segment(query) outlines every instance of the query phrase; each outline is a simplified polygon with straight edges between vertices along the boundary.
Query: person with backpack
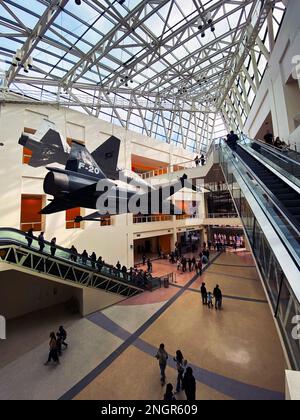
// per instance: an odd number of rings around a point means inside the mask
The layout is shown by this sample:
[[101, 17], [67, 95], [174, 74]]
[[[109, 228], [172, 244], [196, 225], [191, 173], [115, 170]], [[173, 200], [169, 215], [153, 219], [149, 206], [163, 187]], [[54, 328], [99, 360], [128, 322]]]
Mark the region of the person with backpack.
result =
[[178, 374], [177, 379], [176, 393], [180, 392], [182, 386], [183, 378], [184, 373], [187, 362], [184, 358], [182, 352], [179, 350], [176, 351], [176, 356], [173, 360], [176, 362], [176, 366]]
[[169, 354], [165, 351], [165, 347], [163, 343], [161, 344], [160, 344], [159, 348], [155, 357], [158, 359], [159, 363], [161, 377], [161, 381], [162, 387], [165, 383], [165, 371], [167, 363], [168, 355]]

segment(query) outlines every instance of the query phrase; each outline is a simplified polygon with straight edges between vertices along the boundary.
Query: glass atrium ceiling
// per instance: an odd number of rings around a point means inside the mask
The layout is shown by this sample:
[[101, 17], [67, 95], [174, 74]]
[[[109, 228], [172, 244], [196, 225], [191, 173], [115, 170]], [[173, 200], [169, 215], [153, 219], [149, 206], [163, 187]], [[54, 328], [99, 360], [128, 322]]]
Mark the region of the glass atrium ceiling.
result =
[[121, 126], [198, 152], [206, 150], [211, 139], [223, 135], [225, 129], [243, 127], [262, 78], [284, 14], [286, 1], [266, 0], [87, 0], [0, 0], [0, 75], [3, 100], [12, 100], [8, 92], [19, 93], [13, 100], [23, 102], [39, 100], [43, 104], [56, 103], [82, 111]]

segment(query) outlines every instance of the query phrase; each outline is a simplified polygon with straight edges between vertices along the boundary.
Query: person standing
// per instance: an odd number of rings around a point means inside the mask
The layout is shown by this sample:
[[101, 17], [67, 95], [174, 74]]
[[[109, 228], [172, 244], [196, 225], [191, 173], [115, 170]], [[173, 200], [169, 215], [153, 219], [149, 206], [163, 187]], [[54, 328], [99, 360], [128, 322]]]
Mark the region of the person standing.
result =
[[222, 295], [221, 288], [220, 290], [218, 283], [214, 289], [213, 294], [215, 298], [215, 309], [221, 309], [222, 305]]
[[86, 265], [88, 257], [88, 254], [86, 250], [85, 249], [81, 255], [81, 260], [83, 265]]
[[180, 392], [181, 388], [182, 388], [183, 378], [185, 367], [187, 363], [186, 359], [185, 361], [182, 352], [179, 350], [177, 350], [176, 353], [176, 358], [175, 356], [173, 360], [176, 362], [177, 373], [178, 371], [177, 382], [176, 391], [177, 393]]
[[238, 138], [238, 136], [233, 132], [235, 131], [231, 131], [227, 139], [227, 143], [230, 148], [234, 151], [236, 151], [237, 144]]
[[102, 268], [104, 264], [104, 263], [101, 256], [99, 256], [97, 260], [97, 268], [100, 273], [102, 269]]
[[51, 256], [53, 257], [55, 256], [56, 248], [56, 238], [54, 238], [56, 237], [52, 238], [50, 244], [50, 248]]
[[60, 364], [57, 351], [57, 347], [56, 336], [54, 332], [51, 332], [50, 336], [49, 349], [49, 354], [47, 362], [43, 365], [48, 365], [50, 362], [52, 360], [58, 364]]
[[164, 401], [170, 401], [168, 402], [172, 401], [176, 400], [176, 399], [173, 392], [173, 385], [170, 383], [168, 383], [166, 387], [166, 393], [164, 395]]
[[31, 247], [34, 237], [33, 232], [33, 228], [30, 228], [27, 233], [26, 236], [27, 241], [28, 245], [28, 247]]
[[97, 258], [95, 252], [92, 252], [91, 257], [90, 255], [91, 265], [94, 270], [95, 269]]
[[203, 281], [200, 289], [202, 298], [202, 301], [203, 305], [207, 305], [207, 291], [206, 286], [204, 282]]
[[204, 166], [205, 164], [205, 157], [203, 153], [200, 158], [201, 164], [201, 166]]
[[144, 254], [142, 257], [142, 262], [144, 266], [146, 263], [147, 258], [146, 257]]
[[43, 233], [42, 231], [38, 237], [38, 243], [40, 248], [39, 251], [42, 252], [44, 251], [42, 250], [46, 247], [45, 246], [44, 231]]
[[196, 383], [195, 378], [193, 375], [193, 371], [191, 367], [187, 367], [183, 380], [183, 388], [185, 392], [187, 401], [195, 401], [196, 399]]
[[158, 359], [159, 363], [161, 377], [161, 381], [162, 387], [165, 383], [165, 371], [167, 363], [168, 355], [166, 351], [165, 352], [165, 347], [163, 343], [161, 344], [160, 344], [159, 348], [155, 357]]
[[200, 166], [199, 165], [199, 159], [198, 154], [194, 160], [196, 167]]

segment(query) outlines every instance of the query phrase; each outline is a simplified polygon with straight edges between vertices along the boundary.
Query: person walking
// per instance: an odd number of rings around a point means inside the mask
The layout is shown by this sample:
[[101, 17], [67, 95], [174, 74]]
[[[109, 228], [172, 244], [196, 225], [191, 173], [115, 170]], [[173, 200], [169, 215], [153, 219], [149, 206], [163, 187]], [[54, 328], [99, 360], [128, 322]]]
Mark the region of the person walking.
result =
[[48, 365], [52, 359], [55, 363], [60, 364], [57, 351], [57, 345], [56, 336], [54, 332], [51, 332], [50, 335], [49, 350], [49, 354], [48, 359], [44, 365]]
[[181, 388], [182, 388], [183, 378], [185, 367], [187, 363], [187, 362], [184, 358], [182, 352], [179, 350], [176, 351], [176, 356], [173, 360], [176, 362], [176, 366], [178, 374], [177, 379], [176, 393], [180, 392]]
[[188, 260], [189, 273], [190, 272], [192, 271], [192, 261], [190, 257]]
[[203, 305], [207, 305], [207, 291], [206, 286], [204, 282], [203, 281], [200, 289], [202, 298], [202, 301]]
[[170, 401], [168, 402], [172, 401], [176, 400], [176, 399], [173, 392], [173, 385], [170, 383], [168, 383], [166, 387], [166, 393], [164, 395], [164, 401]]
[[213, 295], [215, 298], [215, 309], [221, 309], [222, 305], [222, 295], [221, 288], [220, 290], [218, 283], [214, 289], [213, 294]]
[[56, 237], [52, 238], [50, 244], [50, 248], [51, 256], [54, 257], [56, 252], [56, 238], [54, 238]]
[[44, 231], [43, 233], [42, 231], [38, 237], [39, 251], [42, 252], [44, 251], [42, 250], [46, 247], [45, 246]]
[[183, 379], [183, 388], [185, 392], [187, 401], [195, 401], [196, 399], [196, 383], [195, 378], [193, 375], [193, 371], [191, 367], [187, 367]]
[[198, 273], [201, 277], [202, 273], [202, 267], [203, 265], [201, 257], [197, 264], [198, 266]]
[[208, 292], [207, 297], [207, 304], [208, 308], [213, 308], [213, 300], [212, 302], [213, 296], [211, 292]]
[[147, 270], [150, 274], [152, 271], [152, 263], [149, 257], [147, 260]]
[[61, 325], [59, 328], [59, 335], [61, 340], [61, 344], [66, 348], [68, 347], [68, 343], [66, 343], [67, 333], [63, 326]]
[[34, 237], [33, 232], [33, 228], [30, 228], [26, 234], [26, 238], [28, 245], [28, 247], [31, 247]]
[[165, 383], [165, 371], [167, 363], [168, 355], [168, 353], [166, 352], [164, 344], [160, 344], [159, 348], [155, 357], [158, 359], [159, 363], [161, 377], [161, 381], [162, 387]]

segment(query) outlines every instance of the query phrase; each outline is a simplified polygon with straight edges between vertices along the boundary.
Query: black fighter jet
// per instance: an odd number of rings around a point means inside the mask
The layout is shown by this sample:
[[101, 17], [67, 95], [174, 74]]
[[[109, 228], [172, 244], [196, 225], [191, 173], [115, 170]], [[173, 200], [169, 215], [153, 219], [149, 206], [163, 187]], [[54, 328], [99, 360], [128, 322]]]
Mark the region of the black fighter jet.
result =
[[[52, 201], [40, 212], [43, 214], [49, 214], [58, 212], [73, 208], [79, 207], [91, 209], [97, 209], [97, 211], [84, 218], [86, 220], [94, 220], [104, 215], [108, 214], [112, 215], [128, 213], [148, 215], [153, 214], [182, 214], [182, 210], [174, 206], [168, 198], [185, 187], [198, 191], [197, 188], [187, 181], [187, 176], [185, 175], [178, 180], [170, 184], [155, 189], [143, 181], [142, 186], [138, 186], [123, 179], [119, 180], [108, 178], [96, 161], [83, 144], [73, 141], [70, 154], [66, 163], [65, 169], [46, 167], [49, 171], [44, 180], [44, 192], [54, 197]], [[83, 219], [77, 218], [77, 222]]]

